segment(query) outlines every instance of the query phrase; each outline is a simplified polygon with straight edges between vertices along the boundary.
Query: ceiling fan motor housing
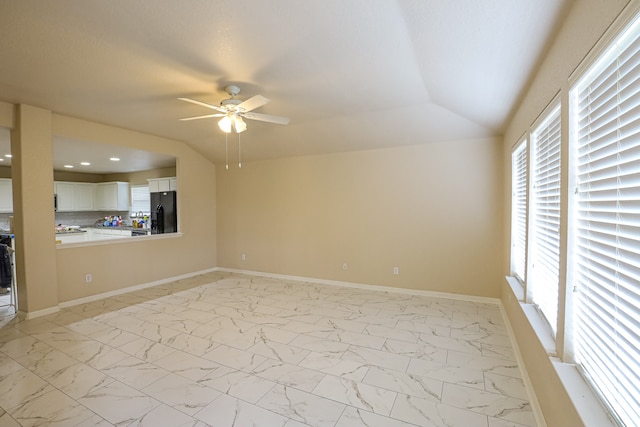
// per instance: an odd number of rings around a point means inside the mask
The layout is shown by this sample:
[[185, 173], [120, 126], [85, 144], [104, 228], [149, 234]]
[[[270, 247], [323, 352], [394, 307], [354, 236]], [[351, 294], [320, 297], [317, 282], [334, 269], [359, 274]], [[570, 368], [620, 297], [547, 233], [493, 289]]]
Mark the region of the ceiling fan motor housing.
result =
[[237, 106], [243, 102], [240, 100], [235, 99], [231, 98], [233, 99], [227, 99], [223, 100], [220, 102], [220, 106], [226, 109], [226, 110], [234, 112], [238, 110]]

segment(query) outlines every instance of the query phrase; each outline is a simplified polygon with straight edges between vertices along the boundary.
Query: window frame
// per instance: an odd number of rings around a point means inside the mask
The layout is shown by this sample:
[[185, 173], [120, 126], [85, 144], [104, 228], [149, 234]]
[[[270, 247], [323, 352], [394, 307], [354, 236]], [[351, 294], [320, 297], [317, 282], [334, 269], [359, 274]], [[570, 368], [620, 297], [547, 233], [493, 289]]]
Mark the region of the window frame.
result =
[[[589, 249], [579, 250], [579, 242], [590, 242], [590, 232], [585, 237], [584, 231], [580, 232], [576, 229], [581, 222], [582, 229], [589, 229], [591, 223], [599, 220], [595, 215], [603, 216], [606, 212], [599, 208], [595, 210], [581, 209], [579, 204], [587, 199], [584, 195], [604, 188], [589, 176], [589, 181], [580, 180], [577, 148], [601, 142], [604, 137], [600, 139], [596, 138], [586, 143], [582, 141], [579, 132], [580, 127], [579, 92], [600, 78], [603, 71], [607, 70], [616, 61], [615, 71], [611, 74], [618, 90], [622, 78], [618, 69], [618, 60], [621, 55], [615, 52], [621, 45], [625, 51], [625, 42], [621, 42], [627, 35], [633, 39], [629, 44], [634, 46], [635, 56], [640, 54], [640, 13], [636, 10], [633, 14], [629, 14], [623, 25], [619, 24], [613, 33], [613, 37], [610, 32], [604, 44], [599, 46], [597, 54], [590, 56], [588, 61], [581, 67], [580, 72], [573, 76], [569, 89], [570, 127], [569, 149], [570, 153], [569, 205], [568, 220], [570, 225], [569, 230], [569, 244], [567, 250], [567, 282], [570, 286], [573, 294], [571, 310], [572, 316], [570, 320], [571, 328], [566, 344], [567, 350], [566, 359], [576, 365], [609, 410], [611, 414], [620, 425], [625, 425], [623, 419], [629, 419], [629, 415], [617, 413], [615, 408], [621, 408], [617, 394], [619, 389], [618, 385], [625, 382], [623, 374], [617, 374], [622, 380], [608, 387], [617, 390], [609, 394], [601, 388], [613, 377], [617, 376], [613, 373], [620, 370], [620, 363], [616, 363], [615, 359], [622, 350], [615, 351], [595, 350], [584, 352], [593, 354], [585, 356], [588, 360], [597, 356], [597, 352], [613, 354], [605, 361], [598, 359], [598, 362], [590, 361], [584, 363], [581, 359], [581, 346], [594, 346], [597, 338], [591, 333], [582, 333], [590, 338], [581, 341], [581, 326], [580, 317], [588, 315], [591, 303], [584, 303], [587, 310], [582, 306], [581, 295], [589, 289], [597, 289], [597, 285], [590, 285], [586, 283], [584, 277], [587, 267], [579, 268], [588, 258]], [[613, 323], [603, 323], [591, 321], [588, 325], [604, 331], [606, 325], [611, 324], [614, 335], [607, 335], [603, 345], [608, 346], [620, 332], [615, 326], [622, 323], [616, 315], [612, 315]], [[615, 120], [609, 120], [615, 124], [616, 137], [605, 137], [616, 141], [611, 144], [620, 145], [619, 127], [621, 123], [618, 114], [620, 110], [619, 102], [625, 102], [627, 98], [621, 101], [616, 94], [614, 105], [609, 111], [615, 111]], [[619, 161], [610, 163], [608, 168], [617, 170], [616, 174], [620, 173], [619, 168], [621, 151], [618, 146], [612, 156], [604, 157], [604, 159], [615, 158]], [[633, 74], [636, 80], [640, 79], [640, 59], [634, 61]], [[609, 191], [619, 194], [622, 185], [617, 174], [616, 183]], [[640, 413], [637, 396], [631, 393], [631, 399], [635, 401], [635, 417]], [[638, 101], [630, 111], [640, 107], [640, 90], [637, 90], [633, 98]], [[597, 364], [597, 371], [603, 366], [612, 372], [596, 374], [593, 367]], [[611, 252], [616, 257], [621, 245], [616, 241]], [[580, 184], [595, 182], [583, 191], [579, 191]], [[599, 292], [603, 292], [601, 297], [597, 293], [595, 301], [601, 298], [603, 302], [606, 294], [603, 287]], [[631, 351], [640, 352], [640, 341], [637, 341]], [[617, 233], [621, 223], [617, 215], [614, 223]], [[617, 289], [619, 285], [614, 281], [607, 287]], [[596, 214], [585, 217], [581, 212], [593, 212]], [[636, 293], [640, 296], [640, 285], [636, 283]], [[587, 202], [591, 204], [600, 203], [595, 198]], [[624, 305], [624, 301], [614, 305], [617, 311], [618, 307]], [[634, 115], [636, 120], [640, 119], [640, 111]], [[640, 243], [640, 235], [637, 235], [635, 242]], [[640, 137], [640, 130], [632, 135]], [[619, 199], [614, 198], [616, 205], [620, 204]], [[583, 174], [589, 168], [583, 166]], [[593, 378], [601, 375], [604, 379]], [[605, 256], [597, 254], [598, 259]], [[640, 328], [636, 322], [635, 329]], [[637, 202], [640, 198], [631, 199]], [[592, 163], [591, 158], [586, 164]], [[640, 158], [634, 160], [640, 163]], [[597, 110], [588, 110], [595, 113]], [[616, 295], [614, 290], [611, 295]], [[628, 76], [624, 73], [622, 77]], [[640, 165], [637, 166], [640, 171]]]
[[144, 215], [150, 215], [150, 196], [147, 203], [146, 209], [139, 209], [135, 206], [134, 201], [135, 200], [134, 195], [135, 189], [146, 188], [146, 193], [149, 194], [149, 184], [139, 184], [130, 186], [131, 206], [131, 216], [136, 216], [138, 212], [142, 211]]
[[[514, 277], [525, 287], [527, 276], [527, 270], [528, 244], [527, 246], [529, 220], [528, 216], [529, 212], [528, 204], [529, 186], [529, 145], [528, 138], [523, 137], [514, 146], [511, 153], [511, 193], [512, 197], [511, 210], [510, 274]], [[524, 192], [524, 197], [520, 199], [515, 198], [519, 192]], [[523, 244], [518, 249], [520, 253], [513, 249], [521, 243]], [[517, 206], [524, 206], [524, 212], [522, 213]], [[519, 171], [518, 166], [524, 167], [524, 171]], [[516, 259], [522, 253], [523, 260]], [[521, 152], [524, 159], [518, 157]], [[522, 219], [521, 223], [517, 219]]]
[[[527, 241], [527, 302], [533, 303], [551, 328], [553, 337], [557, 337], [558, 321], [560, 317], [558, 300], [560, 295], [561, 277], [561, 260], [560, 253], [562, 246], [562, 220], [561, 216], [563, 205], [561, 195], [563, 181], [562, 152], [562, 147], [564, 140], [562, 136], [562, 112], [564, 111], [557, 96], [540, 116], [532, 128], [529, 135], [529, 194], [528, 215], [529, 221]], [[555, 122], [557, 126], [557, 140], [544, 140], [547, 144], [555, 144], [547, 147], [551, 150], [557, 150], [557, 168], [553, 170], [556, 176], [555, 182], [550, 183], [558, 186], [550, 186], [546, 182], [547, 190], [557, 190], [557, 225], [542, 219], [544, 214], [539, 207], [544, 204], [549, 205], [549, 197], [545, 196], [538, 192], [537, 187], [541, 185], [537, 171], [541, 167], [549, 167], [551, 162], [545, 162], [538, 150], [538, 143], [544, 139], [541, 136]], [[555, 292], [555, 304], [548, 301], [547, 292]], [[546, 226], [556, 226], [555, 235]], [[546, 241], [544, 246], [540, 240], [543, 236]], [[555, 250], [558, 255], [550, 253]], [[556, 271], [548, 271], [555, 267]]]
[[[547, 327], [538, 321], [538, 311], [529, 320], [550, 358], [557, 356], [564, 362], [575, 365], [586, 381], [608, 410], [610, 419], [623, 426], [623, 421], [601, 393], [598, 386], [592, 383], [593, 378], [577, 364], [576, 347], [576, 307], [578, 303], [576, 294], [573, 287], [575, 275], [573, 267], [577, 261], [574, 248], [575, 242], [575, 232], [572, 227], [577, 215], [573, 205], [576, 199], [573, 190], [576, 186], [575, 163], [571, 151], [577, 136], [574, 115], [575, 105], [571, 95], [578, 82], [590, 74], [598, 61], [608, 53], [633, 23], [640, 21], [640, 2], [631, 2], [586, 56], [559, 90], [559, 94], [555, 97], [561, 100], [561, 163], [560, 254], [557, 333], [555, 339], [555, 348], [551, 348]], [[511, 149], [512, 182], [511, 195], [511, 228], [512, 234], [510, 244], [510, 274], [514, 277], [513, 258], [514, 193], [513, 184], [513, 153], [522, 141], [528, 139], [530, 160], [528, 169], [529, 181], [533, 181], [532, 170], [533, 133], [537, 123], [541, 122], [555, 101], [552, 100], [527, 131]], [[524, 279], [508, 280], [517, 296], [516, 282], [521, 284], [525, 293], [523, 304], [531, 303], [532, 270], [527, 266]], [[630, 393], [631, 423], [640, 412], [637, 408], [639, 388], [633, 382]], [[631, 111], [638, 110], [637, 121], [631, 121], [638, 130], [632, 138], [634, 143], [640, 139], [640, 99], [636, 103], [635, 94], [629, 98], [635, 100], [629, 107]], [[632, 289], [634, 302], [640, 293], [637, 287], [640, 281], [640, 274], [633, 270]], [[636, 270], [640, 265], [640, 256], [635, 248], [640, 246], [634, 239], [631, 246], [634, 250], [630, 256]], [[640, 71], [640, 30], [639, 28], [634, 42], [637, 46], [634, 58], [638, 57], [637, 67]], [[527, 265], [532, 254], [529, 242], [532, 238], [531, 223], [527, 225]], [[638, 337], [640, 329], [639, 323], [632, 315], [627, 322]], [[634, 70], [630, 81], [639, 82], [633, 86], [640, 86], [640, 72]], [[630, 197], [635, 206], [640, 206], [640, 195], [634, 191]], [[631, 355], [640, 354], [640, 344], [633, 340]], [[527, 206], [527, 217], [532, 216], [530, 202]], [[615, 362], [607, 362], [613, 371], [617, 369]], [[624, 376], [615, 374], [622, 384], [625, 380]], [[616, 389], [609, 399], [615, 399], [618, 392]], [[632, 217], [633, 224], [640, 223], [636, 217]], [[634, 305], [631, 314], [636, 313], [638, 305]], [[533, 191], [529, 190], [528, 198], [531, 200]], [[525, 310], [526, 316], [531, 316], [531, 311]], [[636, 189], [636, 183], [629, 188]], [[632, 212], [637, 215], [638, 208]], [[640, 359], [633, 357], [632, 362]], [[634, 151], [638, 147], [633, 145]]]

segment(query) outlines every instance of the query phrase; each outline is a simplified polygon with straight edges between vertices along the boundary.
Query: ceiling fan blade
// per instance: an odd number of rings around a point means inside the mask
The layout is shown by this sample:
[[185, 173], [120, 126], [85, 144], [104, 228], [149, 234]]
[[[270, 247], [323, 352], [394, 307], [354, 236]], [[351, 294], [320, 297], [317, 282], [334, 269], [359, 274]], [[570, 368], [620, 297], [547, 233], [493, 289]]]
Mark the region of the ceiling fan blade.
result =
[[187, 102], [202, 106], [208, 108], [225, 113], [226, 113], [226, 110], [220, 107], [195, 100], [188, 98], [176, 98], [178, 99]]
[[260, 95], [256, 95], [241, 103], [237, 107], [239, 111], [249, 112], [266, 104], [271, 101], [265, 97]]
[[246, 113], [240, 114], [245, 118], [255, 120], [272, 123], [277, 124], [286, 125], [289, 123], [290, 119], [287, 117], [278, 116], [265, 114], [255, 113], [249, 112], [251, 113]]
[[191, 117], [183, 118], [178, 119], [181, 121], [187, 121], [200, 119], [218, 117], [222, 117], [226, 115], [227, 114], [218, 113], [217, 114], [213, 114], [200, 116]]

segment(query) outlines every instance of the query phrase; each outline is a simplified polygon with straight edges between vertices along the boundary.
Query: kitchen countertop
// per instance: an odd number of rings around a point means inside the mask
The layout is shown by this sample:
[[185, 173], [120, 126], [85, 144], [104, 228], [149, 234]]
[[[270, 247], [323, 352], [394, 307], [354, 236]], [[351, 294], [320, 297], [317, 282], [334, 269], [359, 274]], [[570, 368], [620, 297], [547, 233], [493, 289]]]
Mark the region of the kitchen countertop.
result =
[[81, 228], [92, 228], [101, 229], [122, 230], [151, 230], [149, 229], [148, 229], [130, 226], [129, 225], [117, 226], [118, 227], [99, 225], [100, 224], [95, 224], [93, 225]]
[[128, 231], [135, 230], [146, 231], [150, 231], [150, 229], [134, 227], [132, 226], [126, 225], [115, 227], [111, 226], [107, 226], [96, 224], [88, 226], [82, 226], [78, 228], [67, 229], [61, 230], [56, 230], [55, 235], [65, 235], [85, 233], [87, 232], [87, 229], [93, 229], [116, 230], [123, 230]]
[[57, 235], [62, 234], [75, 234], [84, 233], [87, 231], [80, 229], [72, 229], [70, 230], [59, 230], [61, 231], [56, 230], [55, 234]]

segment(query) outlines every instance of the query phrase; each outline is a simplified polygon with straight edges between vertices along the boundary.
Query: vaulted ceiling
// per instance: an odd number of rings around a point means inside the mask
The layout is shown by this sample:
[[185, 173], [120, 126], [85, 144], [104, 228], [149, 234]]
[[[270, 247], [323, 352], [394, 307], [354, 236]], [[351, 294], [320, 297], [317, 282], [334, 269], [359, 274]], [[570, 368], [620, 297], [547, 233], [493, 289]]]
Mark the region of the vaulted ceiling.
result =
[[76, 0], [0, 0], [0, 101], [34, 105], [68, 115], [184, 141], [215, 163], [224, 163], [224, 134], [216, 127], [217, 118], [183, 122], [177, 119], [214, 112], [176, 99], [185, 96], [216, 105], [228, 95], [222, 89], [231, 82], [241, 87], [240, 100], [261, 93], [272, 101], [255, 112], [291, 117], [287, 126], [248, 121], [248, 129], [242, 136], [245, 160], [357, 150], [500, 135], [551, 39], [568, 11], [572, 0], [217, 0], [120, 0], [98, 1]]

